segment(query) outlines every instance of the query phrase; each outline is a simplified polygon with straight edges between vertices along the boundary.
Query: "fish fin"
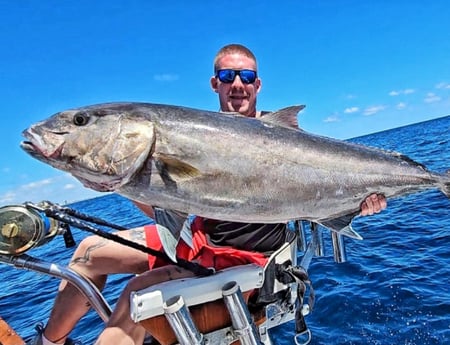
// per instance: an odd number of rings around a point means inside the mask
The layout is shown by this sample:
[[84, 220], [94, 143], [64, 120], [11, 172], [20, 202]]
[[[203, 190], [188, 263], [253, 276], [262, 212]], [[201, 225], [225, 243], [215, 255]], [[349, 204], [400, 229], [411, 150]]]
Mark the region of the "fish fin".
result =
[[340, 230], [339, 233], [339, 234], [355, 239], [359, 240], [363, 240], [363, 238], [359, 233], [354, 230], [351, 224], [348, 225]]
[[159, 224], [156, 224], [157, 233], [158, 235], [164, 251], [171, 261], [177, 263], [176, 250], [177, 244], [178, 242], [169, 229]]
[[404, 154], [395, 151], [391, 151], [382, 149], [380, 150], [384, 152], [387, 154], [389, 154], [398, 158], [404, 161], [409, 164], [414, 165], [426, 171], [428, 170], [426, 166], [423, 164], [416, 161], [409, 157]]
[[351, 224], [354, 217], [360, 213], [356, 212], [341, 217], [327, 220], [321, 221], [319, 223], [330, 230], [342, 235], [352, 238], [357, 239], [362, 241], [363, 237], [353, 229]]
[[180, 238], [192, 249], [194, 249], [193, 238], [193, 236], [191, 228], [191, 222], [189, 218], [184, 221], [180, 234]]
[[166, 174], [170, 176], [175, 176], [182, 179], [195, 177], [201, 175], [200, 171], [196, 168], [176, 158], [166, 155], [160, 154], [155, 157], [155, 163], [161, 175]]
[[295, 105], [297, 106], [292, 106], [285, 108], [279, 110], [262, 116], [260, 120], [267, 123], [273, 124], [284, 127], [290, 128], [299, 129], [299, 126], [297, 116], [300, 111], [305, 108], [305, 105]]

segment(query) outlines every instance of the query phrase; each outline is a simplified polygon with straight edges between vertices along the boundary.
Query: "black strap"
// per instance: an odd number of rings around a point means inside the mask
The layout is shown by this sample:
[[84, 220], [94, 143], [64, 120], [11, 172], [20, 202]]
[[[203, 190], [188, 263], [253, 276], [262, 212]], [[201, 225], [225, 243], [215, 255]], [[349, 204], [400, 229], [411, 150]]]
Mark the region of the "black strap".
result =
[[296, 334], [303, 333], [308, 329], [302, 310], [303, 303], [306, 290], [307, 286], [309, 290], [308, 304], [311, 312], [314, 305], [315, 299], [315, 295], [313, 287], [308, 275], [306, 271], [303, 267], [299, 266], [292, 266], [291, 261], [289, 260], [281, 264], [276, 264], [276, 276], [279, 281], [284, 284], [287, 284], [297, 282], [297, 301], [298, 303], [296, 311]]

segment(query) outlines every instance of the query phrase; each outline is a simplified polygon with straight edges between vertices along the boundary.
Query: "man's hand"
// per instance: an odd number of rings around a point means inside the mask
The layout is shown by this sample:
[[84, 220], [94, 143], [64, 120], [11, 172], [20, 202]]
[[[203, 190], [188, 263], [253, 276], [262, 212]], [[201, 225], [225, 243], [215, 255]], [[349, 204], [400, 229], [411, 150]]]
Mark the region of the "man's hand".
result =
[[362, 202], [361, 207], [361, 211], [360, 215], [362, 216], [373, 215], [374, 213], [378, 213], [380, 212], [387, 207], [387, 202], [385, 197], [381, 194], [376, 194], [374, 193], [369, 196]]

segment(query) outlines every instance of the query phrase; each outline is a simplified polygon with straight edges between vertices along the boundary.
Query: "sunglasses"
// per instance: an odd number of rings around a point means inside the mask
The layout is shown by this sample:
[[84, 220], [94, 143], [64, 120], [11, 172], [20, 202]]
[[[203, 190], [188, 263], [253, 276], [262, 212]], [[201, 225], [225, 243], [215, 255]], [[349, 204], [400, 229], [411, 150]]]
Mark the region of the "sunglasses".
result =
[[233, 82], [238, 74], [241, 80], [244, 84], [249, 84], [254, 83], [257, 77], [257, 72], [252, 70], [245, 69], [241, 70], [229, 69], [222, 69], [217, 71], [216, 76], [221, 82], [226, 83], [233, 83]]

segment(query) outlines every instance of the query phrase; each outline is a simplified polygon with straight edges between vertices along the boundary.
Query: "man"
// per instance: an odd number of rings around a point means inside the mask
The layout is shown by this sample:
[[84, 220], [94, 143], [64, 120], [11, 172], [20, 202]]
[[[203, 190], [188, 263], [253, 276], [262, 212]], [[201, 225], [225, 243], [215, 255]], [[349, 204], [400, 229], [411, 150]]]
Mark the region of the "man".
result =
[[[212, 89], [219, 94], [220, 110], [227, 112], [236, 112], [249, 117], [259, 117], [263, 114], [256, 109], [257, 95], [261, 88], [261, 81], [257, 76], [257, 66], [256, 59], [252, 52], [245, 47], [237, 44], [233, 44], [223, 47], [218, 53], [214, 61], [214, 75], [210, 80]], [[192, 227], [194, 238], [198, 233], [202, 237], [202, 245], [214, 250], [219, 246], [231, 247], [238, 252], [254, 253], [255, 261], [259, 260], [261, 253], [276, 250], [285, 242], [288, 235], [286, 224], [246, 224], [215, 221], [197, 217]], [[106, 327], [97, 340], [96, 345], [109, 344], [125, 345], [132, 344], [142, 344], [145, 333], [145, 329], [131, 320], [129, 313], [129, 296], [131, 291], [135, 291], [168, 280], [193, 276], [193, 273], [182, 268], [172, 265], [166, 265], [158, 266], [153, 263], [152, 269], [131, 280], [121, 295], [114, 311]], [[372, 194], [361, 205], [361, 215], [368, 215], [379, 212], [386, 207], [386, 200], [382, 195]], [[197, 256], [198, 252], [192, 254], [199, 263], [210, 262], [203, 255]], [[214, 267], [218, 269], [235, 265], [235, 262], [224, 262], [222, 267]], [[179, 243], [178, 248], [183, 247], [183, 243]], [[220, 253], [216, 253], [214, 263]], [[204, 233], [208, 234], [207, 240]], [[210, 242], [212, 246], [208, 247]]]
[[[223, 47], [217, 54], [214, 61], [214, 74], [210, 81], [212, 89], [219, 95], [220, 110], [226, 112], [236, 112], [249, 117], [260, 117], [261, 113], [256, 110], [257, 97], [262, 85], [261, 80], [257, 75], [257, 66], [256, 59], [252, 52], [242, 45], [233, 44]], [[142, 273], [148, 271], [149, 265], [148, 254], [96, 236], [89, 236], [80, 243], [71, 260], [70, 267], [80, 274], [90, 279], [100, 290], [105, 286], [107, 274], [122, 273]], [[222, 223], [210, 220], [205, 222], [203, 231], [207, 232], [214, 245], [236, 247], [240, 249], [267, 252], [275, 250], [285, 241], [286, 231], [286, 224], [256, 224]], [[40, 327], [38, 335], [30, 345], [74, 344], [67, 337], [76, 324], [89, 309], [88, 300], [74, 287], [63, 280], [60, 286], [49, 320], [45, 328]], [[120, 339], [125, 338], [124, 344], [141, 344], [145, 333], [142, 327], [133, 323], [129, 317], [127, 297], [121, 297], [120, 301], [99, 341], [105, 344], [121, 344]], [[150, 261], [151, 270], [140, 278], [130, 282], [122, 296], [126, 296], [131, 291], [167, 280], [190, 276], [193, 274], [176, 266], [163, 266], [166, 264], [155, 259]], [[185, 216], [153, 208], [150, 206], [137, 204], [143, 212], [175, 233], [181, 229]], [[379, 212], [386, 207], [386, 200], [382, 195], [372, 194], [361, 205], [361, 215], [370, 215]], [[127, 239], [154, 247], [150, 240], [155, 236], [145, 236], [144, 228], [137, 228], [116, 233]]]

